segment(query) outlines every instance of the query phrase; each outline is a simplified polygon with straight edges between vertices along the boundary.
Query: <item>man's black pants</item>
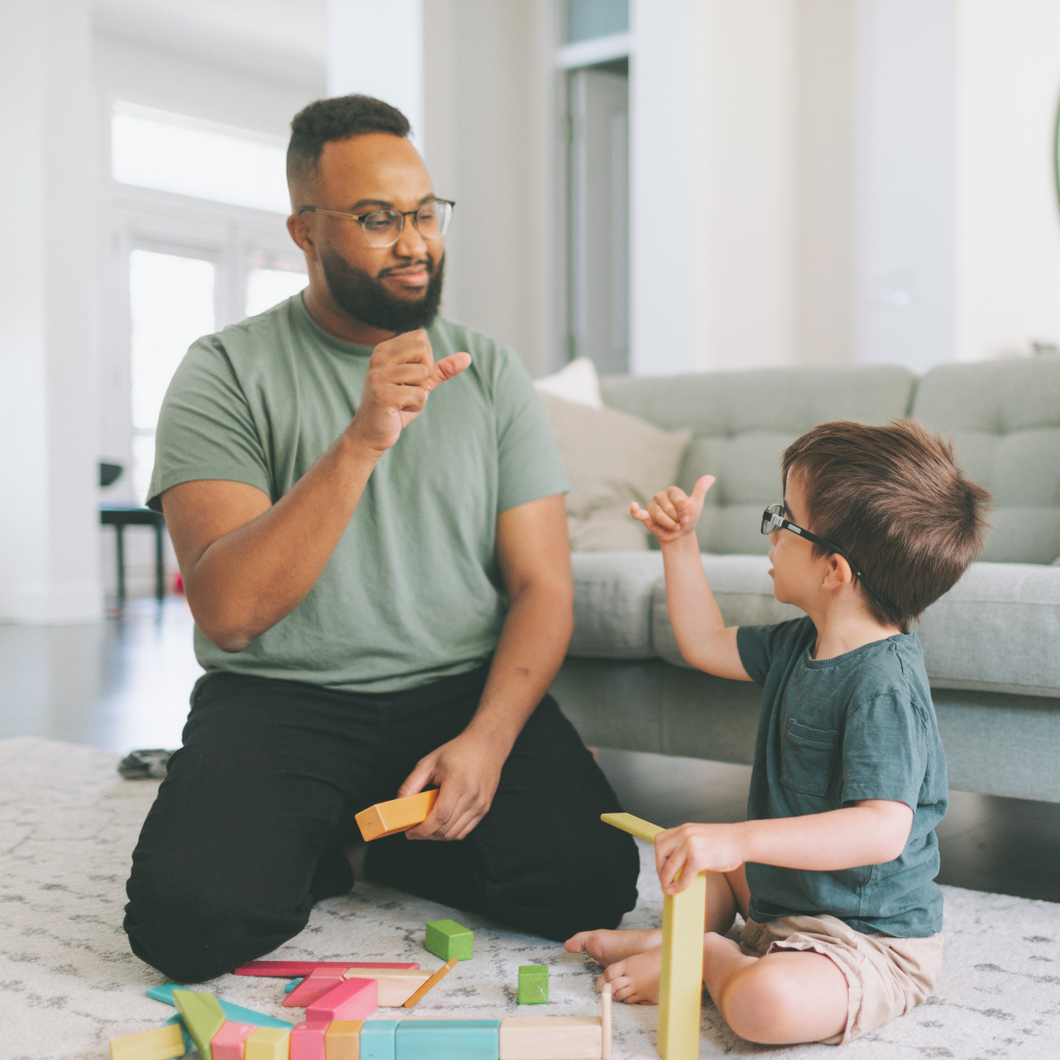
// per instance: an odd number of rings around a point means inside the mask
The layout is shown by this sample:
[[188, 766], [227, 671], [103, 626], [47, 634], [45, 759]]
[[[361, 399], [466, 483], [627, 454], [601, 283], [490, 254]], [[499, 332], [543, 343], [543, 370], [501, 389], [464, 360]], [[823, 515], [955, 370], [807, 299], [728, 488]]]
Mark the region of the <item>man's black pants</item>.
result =
[[[268, 953], [304, 929], [315, 900], [347, 893], [353, 885], [352, 870], [340, 847], [358, 836], [353, 814], [376, 802], [392, 799], [418, 760], [464, 730], [477, 707], [489, 668], [485, 667], [413, 691], [373, 696], [337, 692], [301, 683], [219, 673], [204, 678], [196, 689], [181, 748], [173, 756], [134, 853], [125, 924], [133, 952], [177, 982], [201, 982]], [[366, 867], [371, 878], [425, 898], [490, 917], [519, 930], [558, 940], [585, 928], [614, 927], [635, 904], [638, 857], [632, 838], [599, 822], [599, 814], [620, 810], [616, 795], [554, 700], [547, 695], [525, 726], [505, 764], [491, 809], [467, 838], [459, 842], [411, 841], [401, 834], [368, 844]]]

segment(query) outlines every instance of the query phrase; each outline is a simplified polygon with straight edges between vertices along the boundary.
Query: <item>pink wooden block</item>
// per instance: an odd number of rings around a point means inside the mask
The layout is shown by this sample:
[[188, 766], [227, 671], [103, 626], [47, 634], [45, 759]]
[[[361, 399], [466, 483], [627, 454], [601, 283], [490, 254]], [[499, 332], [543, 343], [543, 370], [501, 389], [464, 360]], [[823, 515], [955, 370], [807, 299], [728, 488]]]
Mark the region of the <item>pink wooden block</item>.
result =
[[318, 1023], [304, 1022], [296, 1025], [291, 1032], [289, 1060], [325, 1060], [325, 1034], [328, 1028], [329, 1023]]
[[234, 970], [234, 974], [239, 975], [289, 978], [309, 976], [316, 969], [332, 969], [343, 972], [347, 969], [373, 967], [403, 969], [419, 969], [419, 963], [399, 963], [375, 961], [363, 962], [348, 961], [336, 962], [294, 961], [253, 961]]
[[373, 979], [348, 978], [333, 990], [307, 1008], [306, 1023], [329, 1023], [335, 1020], [345, 1020], [366, 1019], [377, 1009], [378, 997], [378, 982]]
[[245, 1041], [257, 1028], [254, 1024], [226, 1021], [214, 1036], [210, 1044], [210, 1050], [213, 1060], [244, 1060]]
[[329, 992], [342, 982], [344, 978], [343, 971], [336, 969], [316, 969], [303, 979], [284, 999], [282, 1003], [283, 1007], [306, 1007]]

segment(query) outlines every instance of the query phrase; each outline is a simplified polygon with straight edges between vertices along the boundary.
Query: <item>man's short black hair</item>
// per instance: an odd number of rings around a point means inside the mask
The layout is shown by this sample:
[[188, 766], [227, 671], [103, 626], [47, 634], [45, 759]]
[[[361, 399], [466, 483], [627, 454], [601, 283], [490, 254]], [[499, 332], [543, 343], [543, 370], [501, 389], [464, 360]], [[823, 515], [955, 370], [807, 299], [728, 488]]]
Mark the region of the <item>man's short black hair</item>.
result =
[[330, 142], [347, 140], [355, 136], [373, 133], [385, 133], [404, 138], [409, 135], [410, 125], [403, 113], [396, 108], [378, 99], [364, 95], [348, 95], [315, 101], [304, 108], [293, 118], [286, 162], [288, 181], [292, 183], [305, 179], [315, 170], [325, 145]]

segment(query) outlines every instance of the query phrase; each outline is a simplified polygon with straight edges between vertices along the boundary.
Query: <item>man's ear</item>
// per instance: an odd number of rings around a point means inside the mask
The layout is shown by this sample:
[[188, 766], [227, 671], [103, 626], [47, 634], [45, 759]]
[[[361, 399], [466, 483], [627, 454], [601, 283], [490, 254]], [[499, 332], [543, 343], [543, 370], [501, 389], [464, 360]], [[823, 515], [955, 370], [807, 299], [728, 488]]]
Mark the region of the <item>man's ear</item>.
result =
[[287, 229], [292, 239], [308, 257], [315, 260], [317, 256], [316, 249], [313, 239], [313, 233], [306, 214], [291, 213], [286, 222]]

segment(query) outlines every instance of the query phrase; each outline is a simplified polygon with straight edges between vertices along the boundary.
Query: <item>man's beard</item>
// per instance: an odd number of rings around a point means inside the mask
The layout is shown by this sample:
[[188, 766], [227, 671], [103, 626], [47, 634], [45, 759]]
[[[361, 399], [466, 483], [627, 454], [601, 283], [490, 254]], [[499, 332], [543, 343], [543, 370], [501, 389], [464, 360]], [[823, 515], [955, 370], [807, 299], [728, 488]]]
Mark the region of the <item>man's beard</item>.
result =
[[390, 293], [379, 278], [374, 277], [365, 270], [356, 268], [332, 250], [321, 254], [321, 263], [332, 299], [342, 309], [361, 323], [398, 334], [431, 326], [438, 314], [442, 293], [444, 270], [444, 257], [435, 265], [433, 259], [426, 259], [428, 282], [424, 295], [417, 299], [402, 299]]

